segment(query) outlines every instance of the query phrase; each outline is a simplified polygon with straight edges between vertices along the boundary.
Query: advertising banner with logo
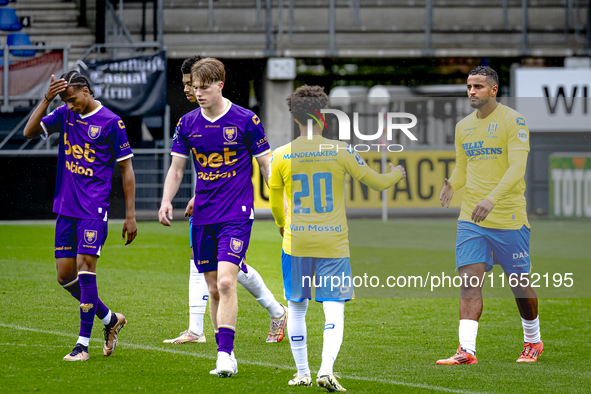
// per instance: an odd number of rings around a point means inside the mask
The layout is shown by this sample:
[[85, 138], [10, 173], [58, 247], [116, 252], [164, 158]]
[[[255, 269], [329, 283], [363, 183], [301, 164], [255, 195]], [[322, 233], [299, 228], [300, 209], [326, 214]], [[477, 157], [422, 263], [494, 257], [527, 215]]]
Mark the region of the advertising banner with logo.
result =
[[549, 175], [549, 205], [550, 216], [557, 218], [591, 218], [591, 154], [587, 152], [583, 153], [554, 153], [550, 156]]
[[[406, 169], [407, 178], [401, 181], [393, 187], [387, 190], [388, 208], [433, 208], [440, 207], [439, 196], [443, 183], [444, 178], [449, 178], [455, 166], [455, 152], [451, 150], [440, 150], [436, 151], [405, 151], [398, 153], [389, 153], [386, 160], [396, 165], [401, 165]], [[380, 209], [382, 205], [380, 192], [375, 191], [347, 176], [345, 197], [347, 209], [370, 208]], [[256, 209], [269, 209], [269, 190], [262, 178], [255, 159], [254, 163], [253, 180]], [[382, 154], [378, 152], [357, 153], [371, 169], [379, 173], [385, 172], [381, 167]], [[450, 207], [460, 207], [464, 193], [464, 187], [455, 193]]]
[[114, 60], [93, 60], [81, 64], [81, 73], [88, 78], [95, 94], [95, 99], [99, 100], [102, 104], [115, 112], [120, 116], [142, 116], [152, 114], [159, 114], [163, 112], [167, 101], [166, 92], [166, 52], [160, 52], [154, 55]]
[[591, 104], [588, 98], [591, 93], [591, 69], [539, 68], [520, 68], [515, 70], [515, 94], [516, 100], [515, 109], [523, 115], [527, 121], [530, 131], [534, 132], [591, 131]]

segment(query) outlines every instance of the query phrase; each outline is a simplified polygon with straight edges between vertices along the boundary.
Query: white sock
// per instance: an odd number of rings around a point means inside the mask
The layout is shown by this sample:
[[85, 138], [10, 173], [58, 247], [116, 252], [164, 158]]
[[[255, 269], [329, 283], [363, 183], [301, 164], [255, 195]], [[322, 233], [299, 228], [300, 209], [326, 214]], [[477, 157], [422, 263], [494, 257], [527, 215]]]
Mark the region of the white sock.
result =
[[110, 309], [108, 313], [104, 318], [100, 319], [103, 324], [106, 325], [110, 323], [112, 315], [112, 311], [111, 313]]
[[322, 361], [320, 371], [324, 371], [329, 373], [333, 373], [333, 366], [339, 352], [343, 340], [344, 324], [344, 315], [345, 301], [324, 301], [323, 306], [325, 317], [325, 322], [323, 338], [323, 342]]
[[310, 374], [307, 351], [307, 332], [306, 321], [305, 319], [308, 306], [308, 300], [306, 299], [301, 302], [296, 302], [288, 301], [288, 305], [290, 313], [288, 314], [287, 327], [292, 353], [294, 358], [299, 377]]
[[82, 345], [87, 347], [89, 346], [89, 342], [90, 338], [79, 336], [77, 343], [83, 344]]
[[459, 340], [461, 347], [470, 353], [474, 355], [475, 353], [475, 346], [478, 328], [478, 322], [473, 320], [461, 319], [459, 326]]
[[250, 294], [254, 296], [257, 302], [264, 308], [265, 308], [271, 317], [279, 317], [283, 315], [284, 310], [280, 304], [275, 299], [273, 294], [267, 287], [260, 275], [252, 266], [248, 265], [248, 274], [241, 271], [238, 274], [237, 280]]
[[526, 320], [521, 317], [524, 334], [524, 343], [537, 343], [541, 341], [541, 338], [539, 324], [539, 316], [532, 320]]
[[194, 260], [191, 260], [190, 276], [189, 283], [189, 306], [190, 316], [189, 329], [194, 333], [199, 335], [203, 334], [203, 329], [204, 317], [209, 293], [208, 292], [208, 287], [203, 274], [199, 273], [194, 263]]

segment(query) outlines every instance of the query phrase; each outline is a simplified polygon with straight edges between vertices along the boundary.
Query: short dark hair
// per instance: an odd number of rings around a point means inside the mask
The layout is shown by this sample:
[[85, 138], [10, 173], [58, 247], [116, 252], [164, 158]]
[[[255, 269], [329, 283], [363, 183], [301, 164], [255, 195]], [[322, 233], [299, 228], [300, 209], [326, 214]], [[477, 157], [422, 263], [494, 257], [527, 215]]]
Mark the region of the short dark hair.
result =
[[91, 95], [94, 96], [94, 93], [87, 78], [80, 73], [81, 72], [74, 70], [73, 70], [61, 75], [60, 79], [64, 79], [68, 83], [68, 87], [73, 87], [78, 90], [82, 89], [83, 87], [87, 87]]
[[183, 75], [192, 73], [191, 72], [191, 67], [200, 60], [202, 59], [202, 57], [198, 55], [196, 55], [189, 58], [185, 59], [181, 66], [181, 70]]
[[312, 86], [304, 85], [294, 91], [294, 92], [291, 96], [287, 98], [287, 102], [289, 110], [293, 117], [295, 119], [302, 124], [307, 124], [308, 119], [313, 119], [310, 115], [310, 110], [313, 110], [317, 112], [328, 107], [329, 101], [328, 95], [324, 91], [324, 87], [316, 85]]
[[499, 85], [499, 79], [497, 74], [495, 70], [494, 70], [488, 66], [479, 66], [471, 71], [470, 70], [469, 76], [479, 75], [483, 75], [486, 77], [487, 81], [493, 83], [493, 85]]

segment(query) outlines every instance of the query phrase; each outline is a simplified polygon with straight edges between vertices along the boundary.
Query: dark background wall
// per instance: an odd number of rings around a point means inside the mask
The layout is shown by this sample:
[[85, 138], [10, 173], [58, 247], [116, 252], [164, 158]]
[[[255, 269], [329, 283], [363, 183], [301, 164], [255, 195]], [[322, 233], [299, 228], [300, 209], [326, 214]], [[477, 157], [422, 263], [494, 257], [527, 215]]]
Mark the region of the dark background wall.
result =
[[[53, 201], [57, 168], [57, 156], [43, 157], [4, 157], [0, 158], [0, 183], [3, 187], [0, 193], [0, 220], [39, 220], [54, 219], [58, 216], [53, 213]], [[120, 170], [116, 164], [113, 174], [113, 186], [111, 194], [110, 218], [125, 218], [125, 203]]]

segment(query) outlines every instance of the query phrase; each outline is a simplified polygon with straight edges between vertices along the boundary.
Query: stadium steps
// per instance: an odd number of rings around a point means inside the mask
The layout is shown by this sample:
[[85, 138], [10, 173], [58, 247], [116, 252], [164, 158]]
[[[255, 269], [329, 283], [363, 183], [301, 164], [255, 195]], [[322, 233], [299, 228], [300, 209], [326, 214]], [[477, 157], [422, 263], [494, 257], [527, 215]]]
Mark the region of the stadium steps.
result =
[[[209, 28], [208, 1], [176, 0], [164, 0], [164, 30], [170, 58], [183, 58], [197, 51], [206, 55], [237, 57], [264, 57], [265, 39], [265, 15], [264, 2], [257, 26], [256, 0], [214, 0], [214, 25]], [[508, 19], [504, 24], [502, 0], [481, 1], [449, 0], [434, 0], [435, 7], [433, 15], [432, 36], [437, 56], [483, 56], [492, 53], [514, 56], [519, 54], [522, 39], [521, 30], [522, 19], [521, 0], [509, 0]], [[424, 48], [425, 0], [363, 0], [358, 22], [348, 0], [336, 0], [336, 28], [337, 48], [345, 56], [374, 56], [388, 53], [393, 56], [417, 56]], [[294, 27], [291, 41], [288, 35], [289, 19], [289, 1], [285, 0], [282, 17], [283, 40], [273, 45], [279, 54], [290, 56], [325, 56], [328, 45], [328, 0], [297, 0], [294, 10]], [[582, 49], [583, 45], [571, 35], [564, 37], [565, 8], [562, 0], [529, 0], [529, 28], [530, 48], [535, 55], [564, 56], [566, 47]], [[126, 25], [136, 40], [140, 40], [141, 20], [140, 4], [125, 4], [124, 17]], [[273, 17], [274, 39], [277, 39], [278, 13], [278, 1], [273, 1]], [[581, 25], [586, 9], [579, 3], [578, 16]], [[147, 9], [148, 35], [151, 31], [151, 8]], [[196, 44], [176, 45], [180, 42]]]
[[[58, 46], [70, 46], [69, 60], [74, 60], [80, 57], [84, 53], [87, 48], [95, 42], [95, 36], [89, 28], [82, 27], [78, 27], [79, 10], [74, 2], [63, 0], [19, 0], [14, 3], [9, 3], [9, 7], [15, 9], [19, 17], [29, 16], [31, 21], [31, 26], [22, 29], [21, 32], [29, 35], [32, 43], [43, 42], [47, 45]], [[0, 40], [5, 43], [5, 36], [10, 32], [0, 32]]]

